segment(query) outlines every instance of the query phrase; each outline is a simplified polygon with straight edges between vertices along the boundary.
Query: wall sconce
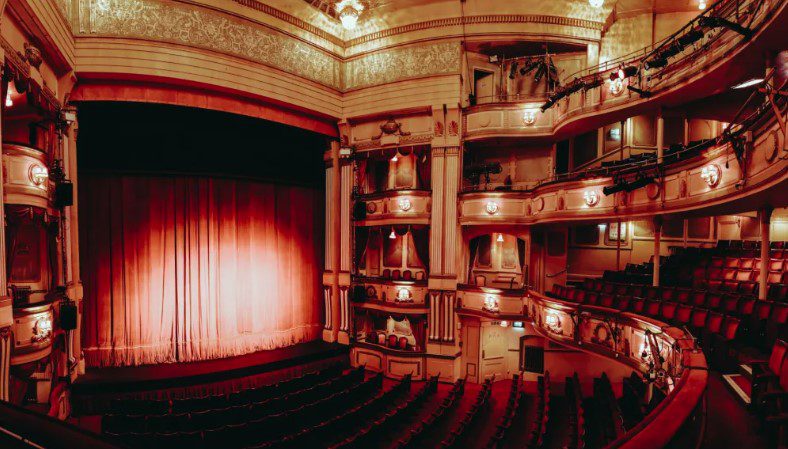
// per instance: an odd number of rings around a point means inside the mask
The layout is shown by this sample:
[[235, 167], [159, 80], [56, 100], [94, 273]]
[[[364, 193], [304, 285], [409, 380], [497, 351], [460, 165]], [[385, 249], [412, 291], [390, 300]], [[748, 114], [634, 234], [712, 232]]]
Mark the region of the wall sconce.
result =
[[502, 233], [499, 233], [497, 238], [496, 241], [501, 243], [504, 242], [504, 238]]
[[528, 126], [533, 125], [535, 122], [536, 114], [536, 110], [532, 109], [528, 109], [524, 110], [522, 119], [524, 124]]
[[499, 313], [499, 303], [498, 298], [492, 295], [486, 295], [484, 303], [483, 310], [493, 313]]
[[492, 201], [486, 203], [485, 209], [488, 214], [493, 215], [497, 213], [499, 209], [499, 207], [497, 203]]
[[397, 237], [395, 232], [393, 228], [392, 227], [391, 233], [389, 235], [389, 239], [396, 239]]
[[48, 177], [48, 171], [45, 167], [35, 164], [30, 167], [29, 173], [29, 177], [32, 183], [38, 186], [42, 185], [47, 181]]
[[509, 321], [503, 320], [499, 322], [500, 327], [508, 327], [509, 323], [507, 322]]
[[561, 322], [559, 317], [557, 313], [551, 312], [547, 312], [545, 316], [545, 324], [548, 330], [552, 332], [557, 334], [561, 334], [562, 332], [561, 326]]
[[409, 289], [405, 288], [400, 288], [397, 293], [396, 300], [396, 302], [413, 302], [412, 295]]
[[584, 193], [583, 197], [587, 206], [592, 207], [599, 203], [599, 197], [598, 193], [594, 190], [586, 190]]
[[714, 187], [718, 185], [720, 181], [721, 175], [721, 169], [716, 165], [712, 164], [706, 166], [702, 168], [700, 175], [701, 178], [706, 182], [709, 187]]
[[412, 207], [412, 203], [410, 199], [406, 198], [402, 198], [398, 200], [398, 205], [401, 211], [405, 212], [409, 211]]
[[624, 89], [623, 82], [621, 78], [616, 78], [618, 79], [612, 80], [610, 82], [609, 91], [611, 95], [616, 96], [620, 95], [623, 91]]

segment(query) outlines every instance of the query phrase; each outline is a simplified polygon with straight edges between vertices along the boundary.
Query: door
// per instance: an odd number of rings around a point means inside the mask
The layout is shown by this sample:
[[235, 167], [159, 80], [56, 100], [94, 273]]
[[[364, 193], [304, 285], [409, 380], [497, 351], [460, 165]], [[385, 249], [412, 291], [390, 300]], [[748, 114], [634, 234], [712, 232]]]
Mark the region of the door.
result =
[[466, 377], [468, 382], [479, 383], [479, 356], [480, 328], [478, 322], [464, 322], [462, 328], [463, 336], [462, 376]]
[[476, 98], [476, 104], [490, 103], [494, 100], [493, 96], [494, 90], [494, 73], [482, 70], [474, 69], [474, 91]]
[[562, 228], [546, 231], [545, 235], [544, 268], [545, 275], [544, 282], [544, 291], [551, 291], [554, 284], [566, 285], [567, 271], [567, 258], [568, 228], [564, 227]]
[[507, 328], [503, 328], [497, 323], [486, 323], [482, 327], [482, 358], [481, 362], [483, 379], [494, 377], [497, 380], [506, 378], [506, 362], [507, 344], [505, 332]]

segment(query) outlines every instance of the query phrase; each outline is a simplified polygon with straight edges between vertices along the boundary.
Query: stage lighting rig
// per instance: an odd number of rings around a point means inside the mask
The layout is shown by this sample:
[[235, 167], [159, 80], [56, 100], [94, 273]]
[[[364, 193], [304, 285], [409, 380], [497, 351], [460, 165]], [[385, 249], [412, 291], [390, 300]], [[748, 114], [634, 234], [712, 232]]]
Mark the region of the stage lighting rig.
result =
[[617, 180], [613, 185], [603, 187], [603, 191], [604, 195], [609, 196], [618, 192], [624, 191], [627, 185], [625, 181], [621, 180]]
[[516, 75], [517, 71], [518, 64], [516, 60], [515, 60], [511, 62], [510, 67], [509, 79], [514, 79]]
[[624, 187], [625, 192], [631, 192], [640, 188], [642, 188], [655, 181], [655, 177], [648, 175], [638, 176], [633, 182], [627, 183]]
[[622, 79], [627, 78], [638, 75], [639, 69], [635, 66], [628, 66], [622, 68], [617, 71], [612, 72], [610, 76], [611, 81], [618, 79]]
[[668, 63], [667, 58], [660, 55], [657, 55], [652, 58], [644, 62], [644, 69], [649, 70], [655, 68], [659, 68], [667, 66]]
[[628, 84], [627, 89], [638, 94], [642, 97], [644, 98], [648, 98], [652, 96], [652, 92], [644, 90], [630, 85], [629, 86]]
[[748, 38], [752, 35], [752, 30], [749, 29], [721, 17], [707, 16], [709, 17], [700, 17], [699, 22], [700, 26], [706, 28], [716, 28], [723, 27], [734, 31]]
[[584, 82], [584, 87], [583, 85], [584, 90], [588, 91], [588, 90], [599, 87], [604, 83], [603, 79], [597, 76], [590, 80], [591, 81]]
[[682, 47], [686, 47], [695, 43], [703, 38], [705, 34], [701, 29], [697, 28], [693, 28], [688, 32], [678, 37], [677, 41]]
[[540, 63], [540, 59], [530, 59], [524, 63], [520, 70], [520, 76], [524, 76], [531, 72], [538, 67]]

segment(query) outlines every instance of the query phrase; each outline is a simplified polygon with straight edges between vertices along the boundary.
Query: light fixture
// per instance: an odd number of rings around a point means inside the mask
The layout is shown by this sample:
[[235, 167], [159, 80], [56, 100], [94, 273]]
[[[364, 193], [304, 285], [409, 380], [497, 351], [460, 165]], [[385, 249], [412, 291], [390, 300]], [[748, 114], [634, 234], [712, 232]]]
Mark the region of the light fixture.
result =
[[603, 223], [599, 223], [598, 226], [599, 230], [604, 231], [606, 225]]
[[392, 227], [391, 233], [389, 235], [389, 239], [396, 239], [397, 237], [395, 232], [393, 228]]
[[[736, 89], [741, 89], [745, 88], [762, 83], [764, 80], [761, 78], [754, 78], [736, 85], [731, 88]], [[5, 104], [8, 106], [8, 103]]]
[[485, 209], [488, 214], [493, 215], [497, 213], [499, 209], [499, 207], [497, 203], [492, 201], [490, 201], [486, 203]]
[[46, 182], [48, 178], [48, 171], [45, 167], [35, 164], [30, 167], [29, 174], [29, 178], [31, 182], [37, 186], [40, 186]]
[[589, 0], [589, 4], [593, 7], [595, 8], [599, 8], [604, 4], [604, 0]]
[[533, 125], [535, 122], [536, 115], [536, 111], [533, 109], [526, 109], [523, 113], [523, 117], [522, 119], [524, 124], [527, 125]]
[[345, 29], [350, 30], [354, 29], [362, 12], [364, 9], [364, 5], [358, 0], [341, 0], [335, 4], [335, 10], [337, 11], [339, 19]]
[[498, 298], [492, 295], [487, 295], [485, 298], [483, 309], [489, 312], [498, 313], [499, 309], [499, 303]]
[[499, 322], [500, 327], [508, 327], [509, 323], [507, 322], [509, 321], [503, 320]]
[[521, 321], [514, 321], [513, 323], [513, 327], [516, 328], [524, 328], [524, 323]]
[[596, 190], [586, 190], [583, 195], [583, 197], [587, 206], [592, 207], [599, 203], [599, 196]]
[[704, 0], [700, 0], [699, 4], [698, 5], [699, 10], [705, 10], [707, 6], [706, 2]]
[[412, 207], [412, 203], [410, 199], [406, 198], [402, 198], [398, 201], [398, 205], [401, 211], [405, 212], [409, 211]]
[[715, 187], [719, 183], [721, 175], [721, 171], [718, 165], [712, 164], [706, 166], [702, 168], [700, 175], [701, 178], [706, 182], [709, 187]]
[[389, 160], [392, 162], [397, 162], [398, 160], [398, 152], [395, 152], [395, 153], [391, 159]]
[[618, 78], [617, 79], [611, 80], [610, 84], [609, 91], [613, 96], [617, 96], [621, 94], [623, 91], [623, 83], [622, 79]]
[[502, 233], [499, 233], [497, 238], [496, 241], [499, 242], [504, 242], [504, 238]]
[[13, 101], [11, 97], [11, 92], [9, 87], [5, 101], [5, 105], [6, 107], [10, 107], [13, 106]]
[[397, 293], [396, 301], [399, 302], [413, 302], [412, 295], [409, 289], [405, 288], [400, 288]]

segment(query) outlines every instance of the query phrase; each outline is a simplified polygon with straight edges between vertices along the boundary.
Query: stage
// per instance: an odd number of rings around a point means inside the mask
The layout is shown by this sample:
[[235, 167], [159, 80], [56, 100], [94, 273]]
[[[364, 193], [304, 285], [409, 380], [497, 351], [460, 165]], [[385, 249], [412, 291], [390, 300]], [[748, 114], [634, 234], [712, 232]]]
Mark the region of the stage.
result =
[[348, 364], [348, 346], [317, 340], [274, 350], [262, 351], [241, 356], [196, 362], [149, 365], [129, 367], [94, 368], [81, 375], [70, 388], [76, 414], [99, 414], [110, 399], [122, 397], [153, 398], [196, 396], [215, 394], [225, 394], [243, 388], [248, 388], [271, 383], [337, 363]]

